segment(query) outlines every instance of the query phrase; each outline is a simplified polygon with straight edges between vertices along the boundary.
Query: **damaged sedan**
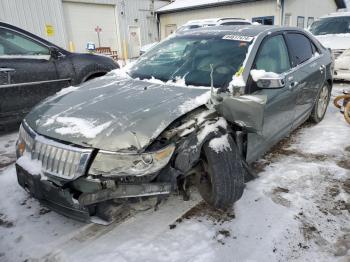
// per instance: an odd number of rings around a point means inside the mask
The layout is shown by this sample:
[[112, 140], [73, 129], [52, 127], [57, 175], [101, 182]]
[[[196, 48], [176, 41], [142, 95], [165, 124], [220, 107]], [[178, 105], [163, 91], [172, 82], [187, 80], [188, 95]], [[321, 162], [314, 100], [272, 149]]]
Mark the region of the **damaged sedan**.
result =
[[169, 37], [129, 66], [65, 91], [60, 92], [39, 104], [26, 116], [21, 125], [17, 145], [17, 157], [16, 170], [19, 184], [48, 207], [58, 212], [83, 221], [92, 221], [94, 217], [110, 222], [118, 216], [120, 208], [130, 200], [155, 196], [159, 201], [173, 192], [181, 192], [188, 197], [188, 184], [195, 184], [204, 200], [217, 209], [229, 209], [243, 194], [245, 178], [254, 175], [248, 166], [275, 144], [308, 119], [316, 123], [323, 119], [330, 99], [333, 63], [330, 51], [322, 46], [312, 35], [300, 29], [266, 26], [226, 26], [205, 28], [177, 33]]

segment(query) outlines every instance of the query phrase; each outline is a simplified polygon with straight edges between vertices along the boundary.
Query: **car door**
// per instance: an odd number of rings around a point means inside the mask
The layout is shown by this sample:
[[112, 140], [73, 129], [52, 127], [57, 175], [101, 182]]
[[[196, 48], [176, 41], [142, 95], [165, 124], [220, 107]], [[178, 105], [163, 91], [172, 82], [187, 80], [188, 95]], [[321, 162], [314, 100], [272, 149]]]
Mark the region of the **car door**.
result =
[[54, 59], [50, 54], [50, 48], [35, 39], [13, 29], [0, 26], [0, 121], [0, 125], [12, 122], [20, 121], [21, 119], [32, 107], [43, 99], [53, 94], [69, 84], [68, 79], [58, 79], [57, 70]]
[[291, 57], [292, 65], [294, 68], [294, 79], [295, 85], [293, 88], [297, 95], [294, 117], [293, 129], [297, 127], [306, 120], [310, 113], [314, 104], [318, 91], [325, 80], [325, 67], [321, 61], [321, 54], [317, 49], [317, 48], [307, 36], [298, 32], [290, 32], [286, 34], [287, 44], [291, 52]]
[[267, 95], [267, 100], [264, 112], [264, 121], [261, 133], [248, 133], [247, 160], [250, 162], [258, 158], [282, 138], [287, 135], [291, 130], [294, 117], [294, 110], [296, 98], [296, 94], [293, 89], [294, 81], [294, 72], [292, 69], [289, 53], [283, 34], [278, 33], [267, 36], [263, 41], [257, 53], [252, 69], [261, 70], [268, 72], [273, 72], [278, 74], [284, 78], [284, 86], [279, 88], [271, 88], [265, 89], [259, 88], [251, 75], [247, 82], [249, 93], [256, 95]]

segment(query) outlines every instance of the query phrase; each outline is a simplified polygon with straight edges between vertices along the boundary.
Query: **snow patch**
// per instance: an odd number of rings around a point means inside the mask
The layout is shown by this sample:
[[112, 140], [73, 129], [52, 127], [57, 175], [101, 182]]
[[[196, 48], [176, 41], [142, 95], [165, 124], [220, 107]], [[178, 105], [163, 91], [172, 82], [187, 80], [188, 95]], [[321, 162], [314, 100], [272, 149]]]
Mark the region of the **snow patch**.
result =
[[267, 72], [264, 70], [258, 70], [254, 69], [250, 71], [250, 73], [254, 81], [256, 82], [263, 78], [276, 78], [280, 76], [276, 73], [272, 72]]
[[218, 132], [220, 127], [224, 129], [228, 128], [227, 127], [227, 123], [226, 120], [222, 117], [220, 117], [217, 121], [213, 123], [213, 122], [206, 124], [202, 130], [197, 134], [198, 143], [201, 143], [207, 136], [209, 134], [213, 132]]
[[202, 105], [206, 104], [209, 100], [211, 96], [211, 94], [209, 90], [208, 92], [204, 93], [201, 95], [187, 101], [180, 105], [179, 109], [182, 114], [186, 113]]
[[99, 125], [96, 125], [96, 120], [91, 121], [84, 119], [73, 117], [58, 117], [54, 120], [57, 122], [64, 125], [65, 126], [55, 129], [55, 132], [61, 134], [61, 135], [72, 134], [79, 134], [87, 138], [94, 138], [105, 129], [109, 127], [110, 126], [112, 122], [110, 121], [107, 122]]
[[231, 148], [228, 139], [228, 134], [225, 134], [220, 137], [212, 139], [209, 143], [209, 147], [215, 151], [217, 153], [224, 152], [222, 151], [227, 151], [231, 150]]
[[38, 160], [31, 159], [31, 157], [29, 153], [25, 153], [24, 155], [17, 159], [16, 163], [29, 173], [34, 175], [38, 175], [41, 174], [42, 167], [42, 163]]
[[62, 96], [77, 90], [81, 87], [79, 86], [69, 86], [69, 87], [61, 89], [60, 91], [56, 93], [55, 98], [61, 96]]

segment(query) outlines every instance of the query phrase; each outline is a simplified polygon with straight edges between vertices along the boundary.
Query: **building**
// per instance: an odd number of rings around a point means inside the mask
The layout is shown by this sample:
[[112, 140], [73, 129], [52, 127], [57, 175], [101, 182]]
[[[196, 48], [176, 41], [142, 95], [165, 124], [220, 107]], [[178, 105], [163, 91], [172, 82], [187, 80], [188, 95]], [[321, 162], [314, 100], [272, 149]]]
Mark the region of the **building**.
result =
[[183, 24], [190, 20], [199, 19], [219, 17], [237, 17], [246, 19], [263, 24], [272, 25], [280, 25], [297, 26], [306, 28], [317, 18], [328, 13], [334, 12], [339, 9], [346, 8], [345, 0], [191, 0], [175, 0], [174, 2], [162, 7], [156, 11], [160, 21], [160, 31], [162, 39], [170, 34]]
[[151, 43], [159, 40], [158, 24], [156, 16], [154, 11], [159, 8], [169, 3], [169, 1], [163, 0], [0, 0], [0, 21], [6, 22], [17, 26], [42, 37], [55, 44], [64, 48], [79, 52], [86, 52], [87, 44], [91, 42], [96, 46], [111, 47], [112, 50], [117, 50], [120, 57], [134, 57], [138, 56], [141, 45]]

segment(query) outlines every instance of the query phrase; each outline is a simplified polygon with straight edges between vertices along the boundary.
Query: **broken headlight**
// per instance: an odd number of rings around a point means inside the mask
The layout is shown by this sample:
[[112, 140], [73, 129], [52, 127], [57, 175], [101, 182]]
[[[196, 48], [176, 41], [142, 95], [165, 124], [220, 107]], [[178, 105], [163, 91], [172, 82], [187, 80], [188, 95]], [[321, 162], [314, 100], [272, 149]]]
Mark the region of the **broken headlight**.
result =
[[153, 152], [137, 154], [133, 153], [120, 153], [105, 151], [99, 151], [94, 160], [90, 168], [89, 173], [91, 175], [100, 175], [108, 177], [115, 176], [142, 176], [156, 173], [166, 166], [170, 159], [175, 149], [175, 145], [170, 145], [160, 150]]

